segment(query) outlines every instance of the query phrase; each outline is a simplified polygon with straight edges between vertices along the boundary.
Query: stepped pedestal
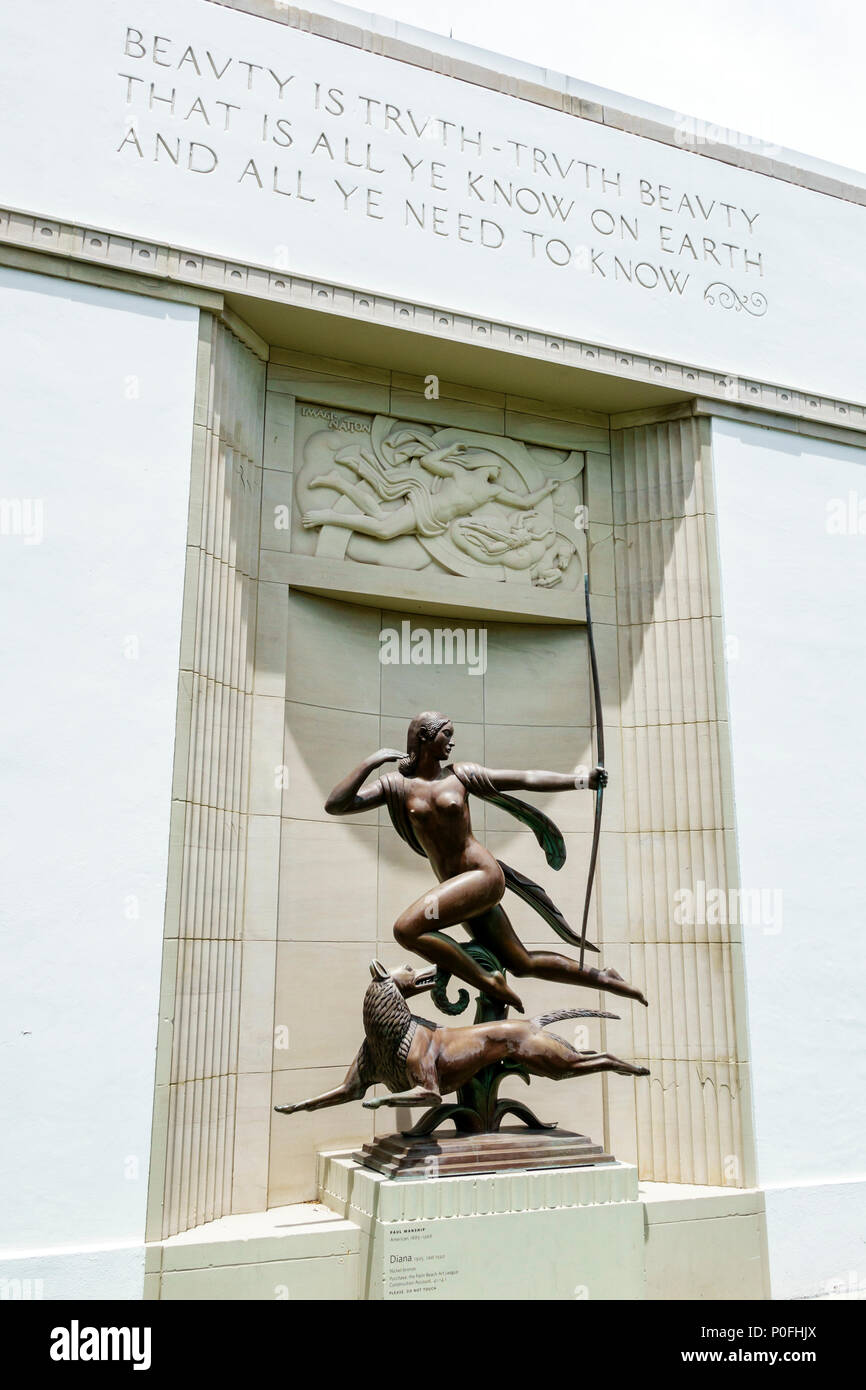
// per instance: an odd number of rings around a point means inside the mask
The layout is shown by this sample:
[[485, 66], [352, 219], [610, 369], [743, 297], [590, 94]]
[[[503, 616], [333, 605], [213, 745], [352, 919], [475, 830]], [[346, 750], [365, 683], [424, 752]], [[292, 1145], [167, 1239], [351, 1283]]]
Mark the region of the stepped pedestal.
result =
[[521, 1126], [480, 1134], [414, 1135], [407, 1133], [394, 1134], [365, 1145], [352, 1155], [354, 1161], [389, 1178], [412, 1176], [421, 1177], [441, 1177], [519, 1169], [534, 1170], [611, 1163], [615, 1160], [588, 1137], [567, 1131], [533, 1130]]

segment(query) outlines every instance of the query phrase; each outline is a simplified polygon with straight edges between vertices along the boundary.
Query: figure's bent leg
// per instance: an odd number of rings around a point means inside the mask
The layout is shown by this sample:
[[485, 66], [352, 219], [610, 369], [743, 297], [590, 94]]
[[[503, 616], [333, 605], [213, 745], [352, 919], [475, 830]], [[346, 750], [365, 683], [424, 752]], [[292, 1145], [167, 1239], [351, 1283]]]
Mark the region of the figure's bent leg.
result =
[[379, 517], [372, 517], [328, 509], [306, 511], [302, 518], [302, 523], [305, 528], [328, 525], [335, 525], [359, 532], [358, 533], [382, 539], [393, 539], [399, 536], [410, 534], [414, 531], [416, 521], [414, 509], [408, 504], [393, 512], [386, 513]]
[[310, 488], [319, 487], [325, 487], [333, 489], [349, 499], [365, 514], [372, 517], [379, 517], [383, 515], [381, 507], [365, 495], [359, 484], [353, 484], [348, 482], [333, 469], [331, 472], [313, 480], [309, 484]]
[[643, 993], [637, 987], [630, 985], [613, 967], [605, 970], [593, 968], [587, 968], [584, 973], [591, 978], [588, 982], [591, 987], [624, 997], [631, 998], [648, 1008], [648, 1001]]
[[464, 924], [475, 938], [494, 952], [505, 968], [518, 978], [527, 976], [546, 979], [560, 983], [581, 985], [634, 999], [646, 1006], [647, 1000], [641, 991], [627, 982], [613, 969], [581, 968], [577, 961], [555, 952], [527, 950], [515, 932], [502, 906], [498, 904]]
[[498, 1002], [508, 1004], [523, 1012], [523, 1006], [519, 998], [508, 986], [501, 972], [491, 972], [482, 968], [458, 944], [442, 934], [444, 930], [463, 921], [474, 905], [489, 902], [492, 890], [489, 877], [480, 870], [471, 870], [439, 884], [400, 915], [394, 926], [394, 934], [397, 941], [423, 958], [481, 991]]

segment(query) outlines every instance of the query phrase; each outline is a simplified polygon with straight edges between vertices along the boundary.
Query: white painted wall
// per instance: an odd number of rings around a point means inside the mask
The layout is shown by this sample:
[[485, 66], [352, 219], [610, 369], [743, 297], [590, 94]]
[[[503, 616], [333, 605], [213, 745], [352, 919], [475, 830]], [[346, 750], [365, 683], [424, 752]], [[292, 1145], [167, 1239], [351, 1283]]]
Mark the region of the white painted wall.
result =
[[44, 1278], [44, 1295], [140, 1296], [170, 799], [197, 333], [197, 309], [49, 278], [0, 269], [0, 373], [6, 404], [0, 415], [0, 498], [37, 500], [44, 508], [41, 540], [18, 533], [14, 505], [3, 512], [0, 559], [2, 593], [3, 830], [0, 840], [2, 1094], [4, 1143], [0, 1147], [0, 1276]]
[[[864, 846], [866, 831], [866, 618], [866, 451], [718, 420], [713, 430], [725, 631], [732, 654], [727, 665], [742, 884], [745, 888], [781, 891], [782, 919], [743, 927], [760, 1185], [766, 1187], [773, 1296], [804, 1297], [826, 1292], [830, 1281], [866, 1281], [866, 1032], [862, 997], [866, 978]], [[851, 494], [864, 505], [863, 531], [832, 534], [833, 499], [849, 503]]]
[[[118, 0], [107, 17], [103, 0], [42, 0], [39, 5], [6, 6], [0, 22], [0, 72], [9, 119], [0, 153], [2, 200], [11, 208], [270, 268], [626, 350], [865, 402], [857, 326], [866, 318], [866, 272], [861, 254], [866, 208], [655, 141], [202, 0]], [[477, 49], [475, 64], [538, 82], [539, 71]], [[122, 241], [111, 249], [118, 263], [147, 267]], [[586, 94], [581, 84], [551, 74], [570, 95]], [[498, 178], [511, 205], [493, 191]], [[405, 207], [408, 198], [425, 227]]]

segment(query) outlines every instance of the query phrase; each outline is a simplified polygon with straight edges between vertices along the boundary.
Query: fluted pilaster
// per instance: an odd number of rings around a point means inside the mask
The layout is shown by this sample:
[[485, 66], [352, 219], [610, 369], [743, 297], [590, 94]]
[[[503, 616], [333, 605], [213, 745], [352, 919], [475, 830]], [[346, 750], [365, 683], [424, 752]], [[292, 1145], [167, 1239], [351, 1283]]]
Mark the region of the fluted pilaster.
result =
[[260, 508], [264, 365], [224, 325], [204, 313], [201, 320], [182, 645], [172, 827], [150, 1217], [151, 1235], [170, 1235], [231, 1211], [238, 1050]]
[[652, 1008], [632, 1011], [631, 1053], [652, 1068], [649, 1084], [637, 1087], [633, 1153], [623, 1152], [628, 1125], [620, 1125], [618, 1156], [637, 1158], [642, 1178], [664, 1181], [743, 1186], [751, 1180], [750, 1097], [745, 1039], [740, 926], [706, 905], [737, 885], [737, 872], [729, 762], [723, 643], [716, 565], [709, 422], [695, 417], [613, 431], [612, 468], [624, 803], [625, 892], [631, 978], [645, 986]]

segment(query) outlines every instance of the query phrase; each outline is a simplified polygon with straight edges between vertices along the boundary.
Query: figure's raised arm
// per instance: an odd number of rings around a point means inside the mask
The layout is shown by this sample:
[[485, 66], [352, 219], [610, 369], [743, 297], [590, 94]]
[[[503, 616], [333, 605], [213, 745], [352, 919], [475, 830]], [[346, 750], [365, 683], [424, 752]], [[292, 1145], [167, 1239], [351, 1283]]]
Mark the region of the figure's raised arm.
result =
[[539, 770], [520, 771], [516, 770], [487, 769], [483, 770], [495, 788], [500, 791], [522, 790], [540, 792], [554, 792], [588, 788], [593, 789], [606, 786], [608, 779], [607, 771], [601, 765], [591, 769], [580, 767], [569, 773], [561, 773]]
[[523, 510], [532, 509], [537, 503], [553, 493], [559, 486], [559, 480], [551, 479], [534, 491], [521, 495], [514, 492], [504, 487], [499, 490], [495, 499], [504, 505]]
[[453, 456], [466, 453], [466, 445], [458, 444], [449, 444], [419, 456], [418, 462], [428, 471], [440, 477], [453, 477], [455, 473], [455, 462], [448, 460], [453, 460]]
[[354, 814], [384, 805], [384, 792], [380, 779], [362, 791], [361, 786], [371, 771], [385, 763], [403, 758], [405, 754], [399, 750], [381, 749], [367, 758], [332, 790], [325, 804], [327, 814], [338, 815]]

